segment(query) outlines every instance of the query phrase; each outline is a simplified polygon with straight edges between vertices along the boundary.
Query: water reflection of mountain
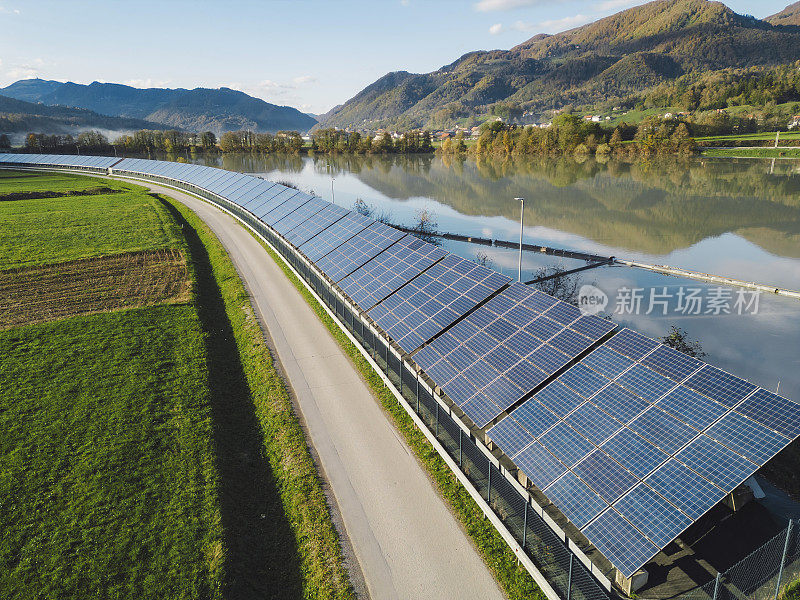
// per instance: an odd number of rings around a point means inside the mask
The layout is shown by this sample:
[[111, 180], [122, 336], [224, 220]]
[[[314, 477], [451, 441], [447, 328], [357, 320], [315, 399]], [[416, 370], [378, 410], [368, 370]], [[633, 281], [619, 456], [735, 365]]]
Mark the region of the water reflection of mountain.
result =
[[315, 169], [321, 172], [346, 171], [355, 174], [361, 181], [396, 201], [426, 196], [468, 215], [518, 217], [512, 197], [526, 196], [526, 222], [580, 235], [600, 243], [653, 254], [663, 254], [727, 232], [735, 232], [767, 250], [783, 256], [800, 257], [800, 174], [792, 173], [795, 165], [783, 163], [776, 168], [776, 174], [769, 175], [769, 165], [759, 161], [700, 160], [634, 164], [614, 161], [606, 164], [558, 159], [490, 160], [466, 161], [428, 157], [325, 157], [315, 158]]

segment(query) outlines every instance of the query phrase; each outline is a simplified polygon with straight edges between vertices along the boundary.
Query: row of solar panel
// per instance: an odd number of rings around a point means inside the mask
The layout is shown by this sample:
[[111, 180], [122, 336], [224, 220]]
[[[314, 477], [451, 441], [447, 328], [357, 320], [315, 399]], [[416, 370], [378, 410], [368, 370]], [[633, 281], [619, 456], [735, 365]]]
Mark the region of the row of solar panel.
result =
[[[622, 572], [628, 576], [799, 433], [798, 405], [625, 329], [527, 401], [489, 431], [489, 435]], [[245, 208], [271, 227], [318, 266], [405, 350], [420, 364], [481, 428], [615, 329], [613, 323], [582, 315], [573, 307], [510, 281], [505, 277], [372, 220], [293, 189], [249, 176], [201, 166], [124, 158], [114, 169], [169, 178], [200, 187]], [[20, 155], [26, 163], [80, 165], [69, 157]]]
[[625, 575], [629, 576], [800, 434], [800, 405], [758, 387], [625, 328], [532, 397], [486, 433], [545, 494]]
[[31, 154], [0, 154], [0, 162], [13, 163], [24, 165], [45, 165], [71, 167], [82, 167], [104, 169], [110, 167], [120, 159], [113, 157], [57, 155]]

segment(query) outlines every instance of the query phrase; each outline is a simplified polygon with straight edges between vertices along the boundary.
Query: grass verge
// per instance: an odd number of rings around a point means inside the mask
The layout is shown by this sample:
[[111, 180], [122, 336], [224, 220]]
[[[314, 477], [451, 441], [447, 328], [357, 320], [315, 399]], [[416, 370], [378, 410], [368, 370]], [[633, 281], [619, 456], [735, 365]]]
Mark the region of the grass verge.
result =
[[[347, 599], [354, 597], [339, 543], [317, 472], [283, 380], [277, 372], [269, 349], [251, 307], [248, 294], [223, 246], [207, 226], [189, 209], [171, 198], [160, 196], [182, 227], [193, 256], [207, 252], [208, 261], [197, 261], [198, 287], [206, 290], [213, 280], [219, 291], [219, 298], [207, 303], [207, 313], [201, 317], [204, 321], [217, 324], [216, 331], [212, 331], [208, 346], [216, 349], [210, 360], [226, 364], [235, 356], [242, 364], [222, 366], [234, 370], [240, 369], [245, 378], [237, 384], [249, 388], [255, 422], [249, 422], [247, 414], [231, 414], [231, 405], [225, 402], [219, 409], [227, 420], [239, 421], [219, 443], [237, 445], [241, 436], [255, 439], [267, 460], [290, 530], [283, 532], [283, 540], [258, 526], [272, 517], [264, 514], [256, 501], [247, 501], [239, 492], [258, 483], [260, 473], [235, 465], [221, 466], [222, 478], [227, 471], [237, 482], [222, 502], [239, 504], [226, 527], [237, 533], [232, 537], [240, 540], [228, 550], [241, 555], [233, 564], [252, 564], [250, 557], [259, 544], [270, 544], [272, 557], [284, 544], [297, 548], [296, 562], [301, 575], [302, 589], [291, 589], [287, 580], [278, 588], [252, 590], [250, 596], [257, 592], [273, 595], [280, 589], [279, 597]], [[279, 571], [291, 566], [274, 560], [267, 568]], [[248, 597], [248, 586], [236, 584], [243, 597]], [[227, 322], [231, 325], [220, 328], [218, 324]], [[247, 573], [242, 572], [232, 578], [244, 577]]]
[[800, 158], [800, 148], [762, 148], [755, 147], [751, 148], [717, 148], [704, 150], [700, 155], [710, 157], [732, 157], [755, 158]]
[[349, 357], [371, 389], [373, 393], [426, 470], [452, 511], [474, 543], [483, 559], [508, 597], [514, 600], [537, 598], [541, 600], [546, 598], [530, 575], [517, 561], [516, 557], [498, 532], [484, 516], [482, 511], [413, 421], [365, 358], [300, 280], [275, 252], [262, 240], [256, 237], [269, 255], [276, 262]]

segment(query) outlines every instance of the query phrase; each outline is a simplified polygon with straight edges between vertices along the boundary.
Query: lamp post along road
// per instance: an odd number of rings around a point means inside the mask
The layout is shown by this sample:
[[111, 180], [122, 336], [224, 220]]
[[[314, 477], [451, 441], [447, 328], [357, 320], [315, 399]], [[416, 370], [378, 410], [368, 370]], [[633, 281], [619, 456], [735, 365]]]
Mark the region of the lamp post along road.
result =
[[518, 197], [514, 200], [520, 201], [521, 205], [520, 220], [520, 234], [519, 247], [518, 270], [518, 282], [521, 282], [522, 256], [523, 237], [524, 215], [524, 198]]
[[331, 180], [331, 189], [332, 199], [332, 203], [335, 204], [334, 185], [335, 177], [332, 177]]

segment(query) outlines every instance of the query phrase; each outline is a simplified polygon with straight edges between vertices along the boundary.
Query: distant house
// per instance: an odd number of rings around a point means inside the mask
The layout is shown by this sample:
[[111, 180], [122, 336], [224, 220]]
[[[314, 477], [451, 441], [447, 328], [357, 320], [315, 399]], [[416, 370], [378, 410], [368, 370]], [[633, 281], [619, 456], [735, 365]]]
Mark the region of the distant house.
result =
[[452, 138], [453, 136], [450, 132], [444, 131], [446, 132], [443, 132], [438, 136], [440, 140], [444, 140]]
[[675, 118], [674, 117], [673, 113], [669, 112], [663, 115], [663, 119], [667, 120], [671, 119]]
[[793, 129], [797, 127], [800, 127], [800, 115], [796, 115], [795, 117], [794, 115], [792, 122], [789, 123], [788, 126], [789, 129]]

